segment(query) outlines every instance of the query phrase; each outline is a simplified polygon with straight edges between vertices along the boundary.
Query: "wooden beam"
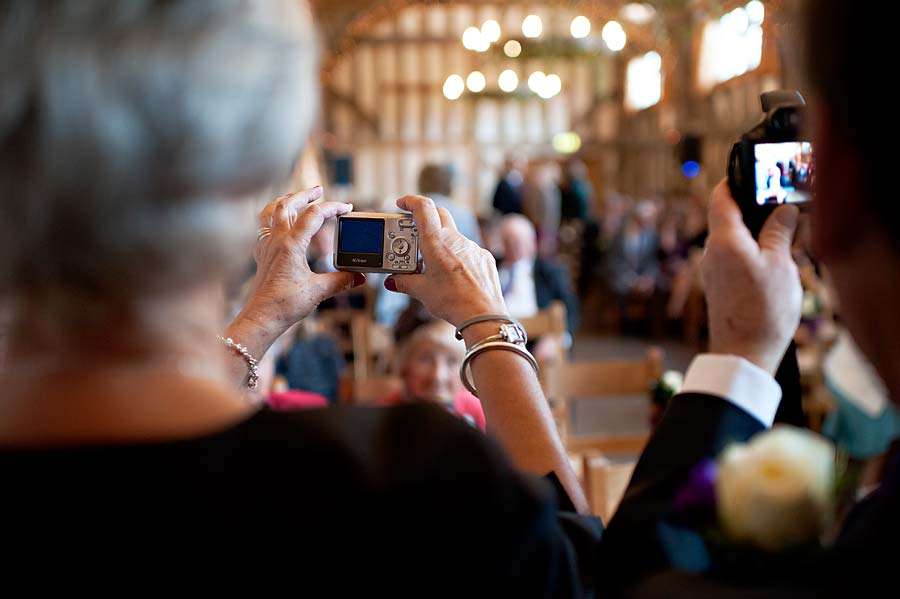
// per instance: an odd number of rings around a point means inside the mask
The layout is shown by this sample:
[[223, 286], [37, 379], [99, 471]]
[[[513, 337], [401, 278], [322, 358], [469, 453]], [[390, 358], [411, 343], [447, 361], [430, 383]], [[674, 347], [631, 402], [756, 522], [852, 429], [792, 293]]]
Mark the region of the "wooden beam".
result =
[[378, 123], [377, 118], [367, 113], [358, 103], [354, 98], [335, 89], [331, 86], [327, 86], [324, 90], [327, 101], [343, 104], [348, 107], [359, 120], [363, 122], [372, 133], [377, 135], [378, 131]]

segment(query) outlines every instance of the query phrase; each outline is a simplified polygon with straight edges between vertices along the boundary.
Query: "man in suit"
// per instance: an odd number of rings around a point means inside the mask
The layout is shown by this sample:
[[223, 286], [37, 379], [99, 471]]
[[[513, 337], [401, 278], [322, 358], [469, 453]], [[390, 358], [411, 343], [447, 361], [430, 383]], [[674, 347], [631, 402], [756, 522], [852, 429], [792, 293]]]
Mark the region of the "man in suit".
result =
[[522, 158], [515, 156], [508, 156], [504, 163], [504, 167], [494, 193], [492, 206], [503, 215], [523, 212], [523, 189], [525, 162]]
[[[850, 593], [894, 588], [895, 571], [887, 565], [900, 541], [900, 461], [890, 457], [881, 487], [852, 508], [831, 548], [807, 567], [793, 566], [783, 554], [762, 570], [739, 560], [729, 566], [729, 576], [690, 573], [675, 567], [686, 563], [702, 566], [700, 537], [674, 533], [666, 515], [692, 468], [703, 459], [717, 456], [728, 443], [746, 440], [771, 425], [782, 394], [773, 376], [799, 322], [802, 291], [790, 248], [798, 217], [796, 206], [779, 206], [754, 241], [723, 181], [714, 192], [710, 208], [710, 231], [703, 267], [709, 311], [711, 353], [697, 357], [687, 373], [683, 392], [674, 398], [641, 457], [622, 504], [604, 535], [596, 570], [605, 587], [634, 596], [735, 596], [748, 597], [845, 596]], [[807, 55], [815, 59], [808, 65], [813, 94], [809, 94], [818, 177], [812, 222], [814, 250], [830, 270], [847, 328], [885, 383], [894, 402], [900, 400], [900, 270], [900, 210], [893, 194], [884, 188], [885, 179], [867, 177], [869, 172], [884, 172], [892, 138], [883, 132], [889, 106], [867, 103], [883, 83], [858, 67], [879, 53], [876, 44], [886, 37], [885, 24], [847, 0], [819, 0], [807, 3]]]
[[[540, 310], [548, 307], [552, 301], [559, 300], [565, 304], [567, 315], [567, 325], [569, 336], [568, 346], [579, 321], [579, 303], [565, 272], [557, 265], [545, 259], [538, 257], [536, 232], [530, 221], [522, 215], [508, 215], [501, 220], [500, 233], [504, 248], [504, 256], [499, 268], [499, 274], [501, 286], [509, 313], [515, 318], [525, 318], [533, 316]], [[549, 357], [551, 349], [545, 343], [543, 349], [540, 342], [535, 350], [536, 355], [546, 353]]]

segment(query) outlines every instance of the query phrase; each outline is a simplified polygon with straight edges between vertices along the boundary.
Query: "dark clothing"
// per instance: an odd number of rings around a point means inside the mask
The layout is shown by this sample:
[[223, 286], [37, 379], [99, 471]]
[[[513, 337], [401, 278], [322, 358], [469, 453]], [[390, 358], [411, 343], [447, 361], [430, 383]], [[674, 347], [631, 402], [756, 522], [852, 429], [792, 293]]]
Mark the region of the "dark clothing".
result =
[[569, 281], [569, 277], [563, 269], [550, 261], [539, 258], [535, 261], [533, 271], [537, 304], [539, 309], [546, 309], [552, 301], [559, 300], [565, 304], [568, 330], [570, 334], [574, 335], [577, 329], [580, 318], [579, 300]]
[[281, 355], [276, 363], [276, 374], [286, 377], [289, 388], [317, 393], [327, 398], [330, 403], [337, 403], [340, 373], [344, 367], [344, 358], [334, 339], [330, 336], [320, 335], [309, 339], [297, 340], [285, 354]]
[[493, 198], [493, 207], [503, 215], [514, 213], [519, 214], [523, 213], [522, 185], [514, 186], [510, 184], [506, 177], [502, 177], [498, 183]]
[[642, 230], [629, 237], [624, 227], [616, 238], [610, 256], [614, 290], [620, 295], [628, 295], [631, 291], [636, 279], [640, 276], [646, 276], [652, 278], [658, 285], [661, 274], [659, 256], [659, 240], [655, 231], [649, 230]]
[[[705, 458], [714, 458], [730, 443], [747, 441], [765, 427], [744, 411], [721, 398], [698, 394], [683, 394], [673, 399], [640, 459], [622, 503], [604, 535], [595, 576], [604, 583], [599, 595], [644, 597], [809, 597], [857, 595], [876, 588], [893, 595], [892, 572], [886, 565], [900, 531], [900, 461], [892, 460], [886, 479], [879, 490], [853, 508], [834, 547], [820, 555], [782, 555], [751, 558], [738, 552], [730, 560], [710, 552], [700, 531], [686, 528], [671, 511], [674, 497], [684, 485], [692, 468]], [[795, 410], [783, 404], [779, 413], [791, 418]], [[795, 404], [794, 391], [783, 385], [786, 395]]]
[[576, 180], [560, 187], [561, 197], [561, 217], [575, 219], [583, 221], [587, 220], [588, 210], [593, 200], [593, 191], [589, 182], [581, 180]]
[[[319, 596], [474, 596], [558, 597], [581, 596], [591, 582], [590, 562], [599, 534], [597, 520], [558, 512], [553, 480], [528, 479], [515, 472], [500, 450], [481, 433], [436, 405], [412, 405], [386, 409], [337, 407], [324, 410], [279, 413], [263, 410], [227, 430], [189, 439], [105, 446], [28, 450], [0, 449], [5, 583], [14, 590], [13, 579], [26, 576], [19, 564], [36, 566], [43, 576], [28, 578], [27, 593], [47, 585], [64, 584], [69, 594], [82, 587], [95, 591], [125, 576], [129, 590], [159, 585], [169, 590], [202, 584], [205, 589], [252, 581], [255, 588], [273, 583], [281, 593], [299, 590]], [[474, 565], [478, 572], [456, 572], [449, 566], [462, 561]]]

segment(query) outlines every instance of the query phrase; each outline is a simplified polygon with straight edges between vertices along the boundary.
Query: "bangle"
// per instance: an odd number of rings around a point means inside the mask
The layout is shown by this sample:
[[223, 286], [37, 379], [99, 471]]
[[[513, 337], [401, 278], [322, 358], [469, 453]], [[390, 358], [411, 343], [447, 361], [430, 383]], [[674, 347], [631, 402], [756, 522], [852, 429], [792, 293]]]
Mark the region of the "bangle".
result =
[[517, 353], [525, 358], [533, 368], [536, 375], [539, 375], [539, 367], [537, 362], [533, 355], [523, 345], [503, 340], [493, 340], [493, 338], [487, 338], [474, 345], [467, 353], [460, 368], [460, 377], [463, 384], [469, 392], [478, 397], [477, 389], [470, 379], [470, 369], [469, 365], [474, 358], [481, 353], [494, 349], [509, 351]]
[[247, 364], [249, 371], [249, 375], [247, 385], [249, 389], [256, 389], [259, 379], [258, 362], [251, 355], [247, 349], [239, 343], [235, 343], [232, 338], [225, 338], [219, 335], [218, 339], [225, 343], [226, 346], [239, 354]]
[[[516, 327], [524, 333], [524, 329], [519, 322], [506, 315], [483, 315], [468, 319], [458, 326], [456, 332], [456, 337], [459, 341], [463, 339], [463, 331], [470, 326], [482, 322], [498, 322], [507, 323]], [[525, 342], [527, 342], [527, 338], [526, 336]]]

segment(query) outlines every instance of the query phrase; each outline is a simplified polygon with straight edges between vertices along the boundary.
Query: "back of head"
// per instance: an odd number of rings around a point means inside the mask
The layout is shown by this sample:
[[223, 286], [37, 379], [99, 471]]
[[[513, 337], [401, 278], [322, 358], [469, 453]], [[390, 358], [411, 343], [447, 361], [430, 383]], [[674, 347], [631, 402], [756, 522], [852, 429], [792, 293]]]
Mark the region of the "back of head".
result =
[[883, 223], [888, 237], [894, 240], [896, 249], [900, 254], [900, 205], [894, 198], [896, 191], [888, 187], [890, 167], [888, 161], [892, 155], [893, 137], [884, 127], [893, 119], [893, 106], [886, 92], [887, 71], [878, 74], [891, 37], [885, 30], [891, 19], [878, 17], [885, 4], [874, 2], [852, 2], [848, 0], [805, 0], [805, 9], [802, 19], [806, 28], [804, 55], [806, 73], [813, 91], [821, 98], [828, 112], [829, 124], [847, 145], [839, 149], [858, 158], [862, 170], [861, 183], [865, 188], [860, 190], [866, 207], [874, 212], [877, 222]]
[[294, 0], [255, 2], [248, 0], [61, 0], [54, 2], [8, 0], [0, 11], [0, 290], [9, 297], [70, 294], [104, 299], [176, 288], [225, 270], [236, 255], [248, 256], [248, 245], [241, 242], [255, 227], [249, 202], [240, 202], [288, 173], [308, 135], [315, 103], [315, 51], [306, 5]]
[[452, 174], [449, 166], [434, 164], [427, 164], [420, 172], [418, 180], [419, 193], [423, 195], [437, 194], [448, 197], [452, 196]]

